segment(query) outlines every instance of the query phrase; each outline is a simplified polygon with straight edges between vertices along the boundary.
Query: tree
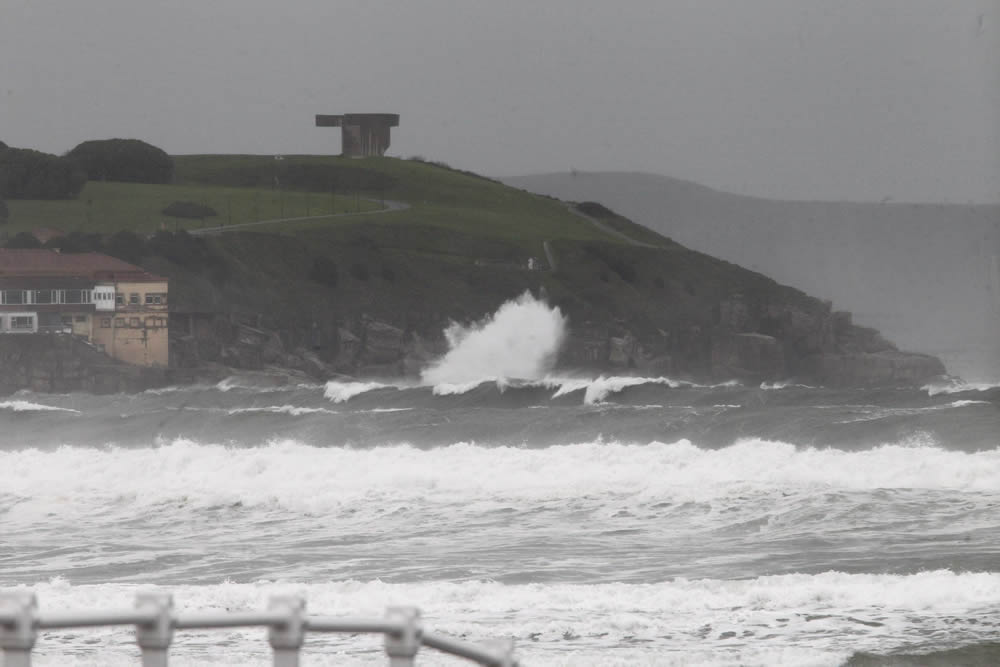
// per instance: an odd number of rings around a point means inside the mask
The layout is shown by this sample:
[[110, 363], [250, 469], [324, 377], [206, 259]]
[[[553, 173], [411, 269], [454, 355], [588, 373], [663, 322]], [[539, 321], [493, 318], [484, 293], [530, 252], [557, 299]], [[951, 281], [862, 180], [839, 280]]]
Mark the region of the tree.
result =
[[35, 249], [43, 247], [38, 239], [29, 232], [20, 232], [9, 240], [7, 242], [5, 247], [11, 249]]
[[67, 153], [67, 157], [72, 160], [84, 170], [90, 180], [130, 182], [158, 184], [169, 183], [173, 180], [174, 166], [172, 158], [163, 150], [145, 142], [135, 139], [86, 140]]
[[0, 196], [9, 199], [73, 199], [78, 195], [86, 181], [86, 174], [74, 163], [68, 159], [28, 149], [9, 148], [0, 146]]
[[110, 236], [105, 243], [105, 251], [110, 255], [134, 264], [139, 262], [142, 257], [148, 254], [144, 240], [134, 233], [129, 231], [119, 231]]

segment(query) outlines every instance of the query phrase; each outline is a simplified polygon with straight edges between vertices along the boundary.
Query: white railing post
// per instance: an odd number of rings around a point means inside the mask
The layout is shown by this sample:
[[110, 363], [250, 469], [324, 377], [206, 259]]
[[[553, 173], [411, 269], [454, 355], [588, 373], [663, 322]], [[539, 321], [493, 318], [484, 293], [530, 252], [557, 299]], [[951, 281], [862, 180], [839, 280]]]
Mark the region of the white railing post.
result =
[[386, 615], [388, 620], [404, 623], [403, 632], [397, 635], [385, 634], [385, 650], [389, 658], [389, 667], [415, 667], [415, 657], [420, 647], [423, 633], [420, 621], [420, 611], [414, 607], [388, 607]]
[[5, 619], [0, 624], [0, 653], [3, 659], [2, 663], [4, 667], [31, 667], [31, 653], [37, 638], [35, 619], [37, 611], [37, 600], [35, 594], [28, 592], [0, 593], [0, 618]]
[[297, 596], [275, 596], [269, 600], [269, 610], [287, 613], [287, 620], [280, 625], [270, 627], [268, 633], [269, 642], [273, 650], [274, 659], [273, 663], [274, 667], [299, 667], [300, 650], [304, 642], [306, 625], [304, 613], [305, 609], [305, 600]]
[[136, 599], [136, 609], [153, 609], [157, 614], [157, 618], [153, 623], [146, 625], [140, 624], [136, 626], [136, 639], [141, 651], [141, 661], [142, 667], [167, 667], [169, 647], [173, 637], [173, 599], [170, 594], [154, 593], [138, 593]]

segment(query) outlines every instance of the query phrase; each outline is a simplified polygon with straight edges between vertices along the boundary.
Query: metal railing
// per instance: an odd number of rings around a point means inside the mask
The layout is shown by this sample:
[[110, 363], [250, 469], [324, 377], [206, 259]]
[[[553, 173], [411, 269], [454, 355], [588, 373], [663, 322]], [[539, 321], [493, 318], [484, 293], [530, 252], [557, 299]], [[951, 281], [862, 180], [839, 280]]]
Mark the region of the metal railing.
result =
[[512, 639], [487, 647], [423, 630], [419, 610], [413, 607], [389, 607], [384, 619], [363, 619], [313, 615], [305, 615], [305, 599], [297, 596], [276, 596], [271, 598], [267, 611], [175, 613], [172, 595], [163, 593], [139, 593], [134, 608], [103, 611], [39, 612], [35, 593], [18, 591], [0, 594], [0, 654], [2, 667], [29, 667], [39, 630], [104, 626], [135, 626], [136, 640], [141, 652], [141, 667], [166, 667], [174, 630], [266, 626], [268, 640], [273, 652], [273, 667], [298, 667], [306, 632], [327, 633], [376, 633], [384, 635], [384, 647], [390, 667], [413, 667], [418, 650], [424, 646], [490, 667], [517, 667]]

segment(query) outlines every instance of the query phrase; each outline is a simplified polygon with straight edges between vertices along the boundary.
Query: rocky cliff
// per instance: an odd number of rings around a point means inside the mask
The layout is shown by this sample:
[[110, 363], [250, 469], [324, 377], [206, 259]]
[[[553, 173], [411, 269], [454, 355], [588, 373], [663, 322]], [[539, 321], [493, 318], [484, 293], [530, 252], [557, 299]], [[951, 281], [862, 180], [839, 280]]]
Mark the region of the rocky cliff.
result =
[[[417, 242], [418, 229], [401, 238], [399, 230], [371, 224], [345, 229], [340, 239], [309, 240], [258, 234], [232, 234], [206, 242], [229, 268], [223, 281], [155, 259], [148, 268], [172, 276], [172, 356], [175, 366], [194, 369], [209, 363], [250, 370], [283, 368], [320, 378], [334, 375], [379, 376], [416, 375], [427, 363], [447, 350], [443, 332], [450, 322], [474, 322], [492, 313], [505, 301], [527, 291], [543, 296], [567, 316], [570, 328], [558, 362], [563, 369], [599, 372], [659, 374], [702, 380], [776, 381], [789, 379], [825, 385], [882, 385], [922, 383], [946, 371], [934, 357], [902, 352], [871, 329], [855, 326], [850, 315], [768, 278], [664, 240], [661, 247], [570, 241], [552, 242], [549, 250], [559, 269], [502, 241], [489, 249], [490, 257], [446, 258]], [[318, 257], [336, 268], [336, 280], [319, 283], [309, 275]], [[462, 245], [461, 234], [452, 234], [450, 245]]]

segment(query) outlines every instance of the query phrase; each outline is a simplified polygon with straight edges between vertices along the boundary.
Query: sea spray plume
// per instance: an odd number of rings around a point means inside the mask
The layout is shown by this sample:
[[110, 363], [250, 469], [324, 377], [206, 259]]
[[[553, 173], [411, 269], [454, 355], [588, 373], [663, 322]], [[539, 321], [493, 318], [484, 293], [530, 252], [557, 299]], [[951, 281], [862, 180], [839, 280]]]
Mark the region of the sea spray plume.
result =
[[454, 323], [444, 331], [450, 351], [422, 372], [422, 381], [428, 385], [457, 384], [505, 378], [540, 379], [551, 369], [565, 336], [566, 320], [560, 311], [526, 292], [517, 299], [505, 302], [495, 313], [479, 322], [466, 326]]

